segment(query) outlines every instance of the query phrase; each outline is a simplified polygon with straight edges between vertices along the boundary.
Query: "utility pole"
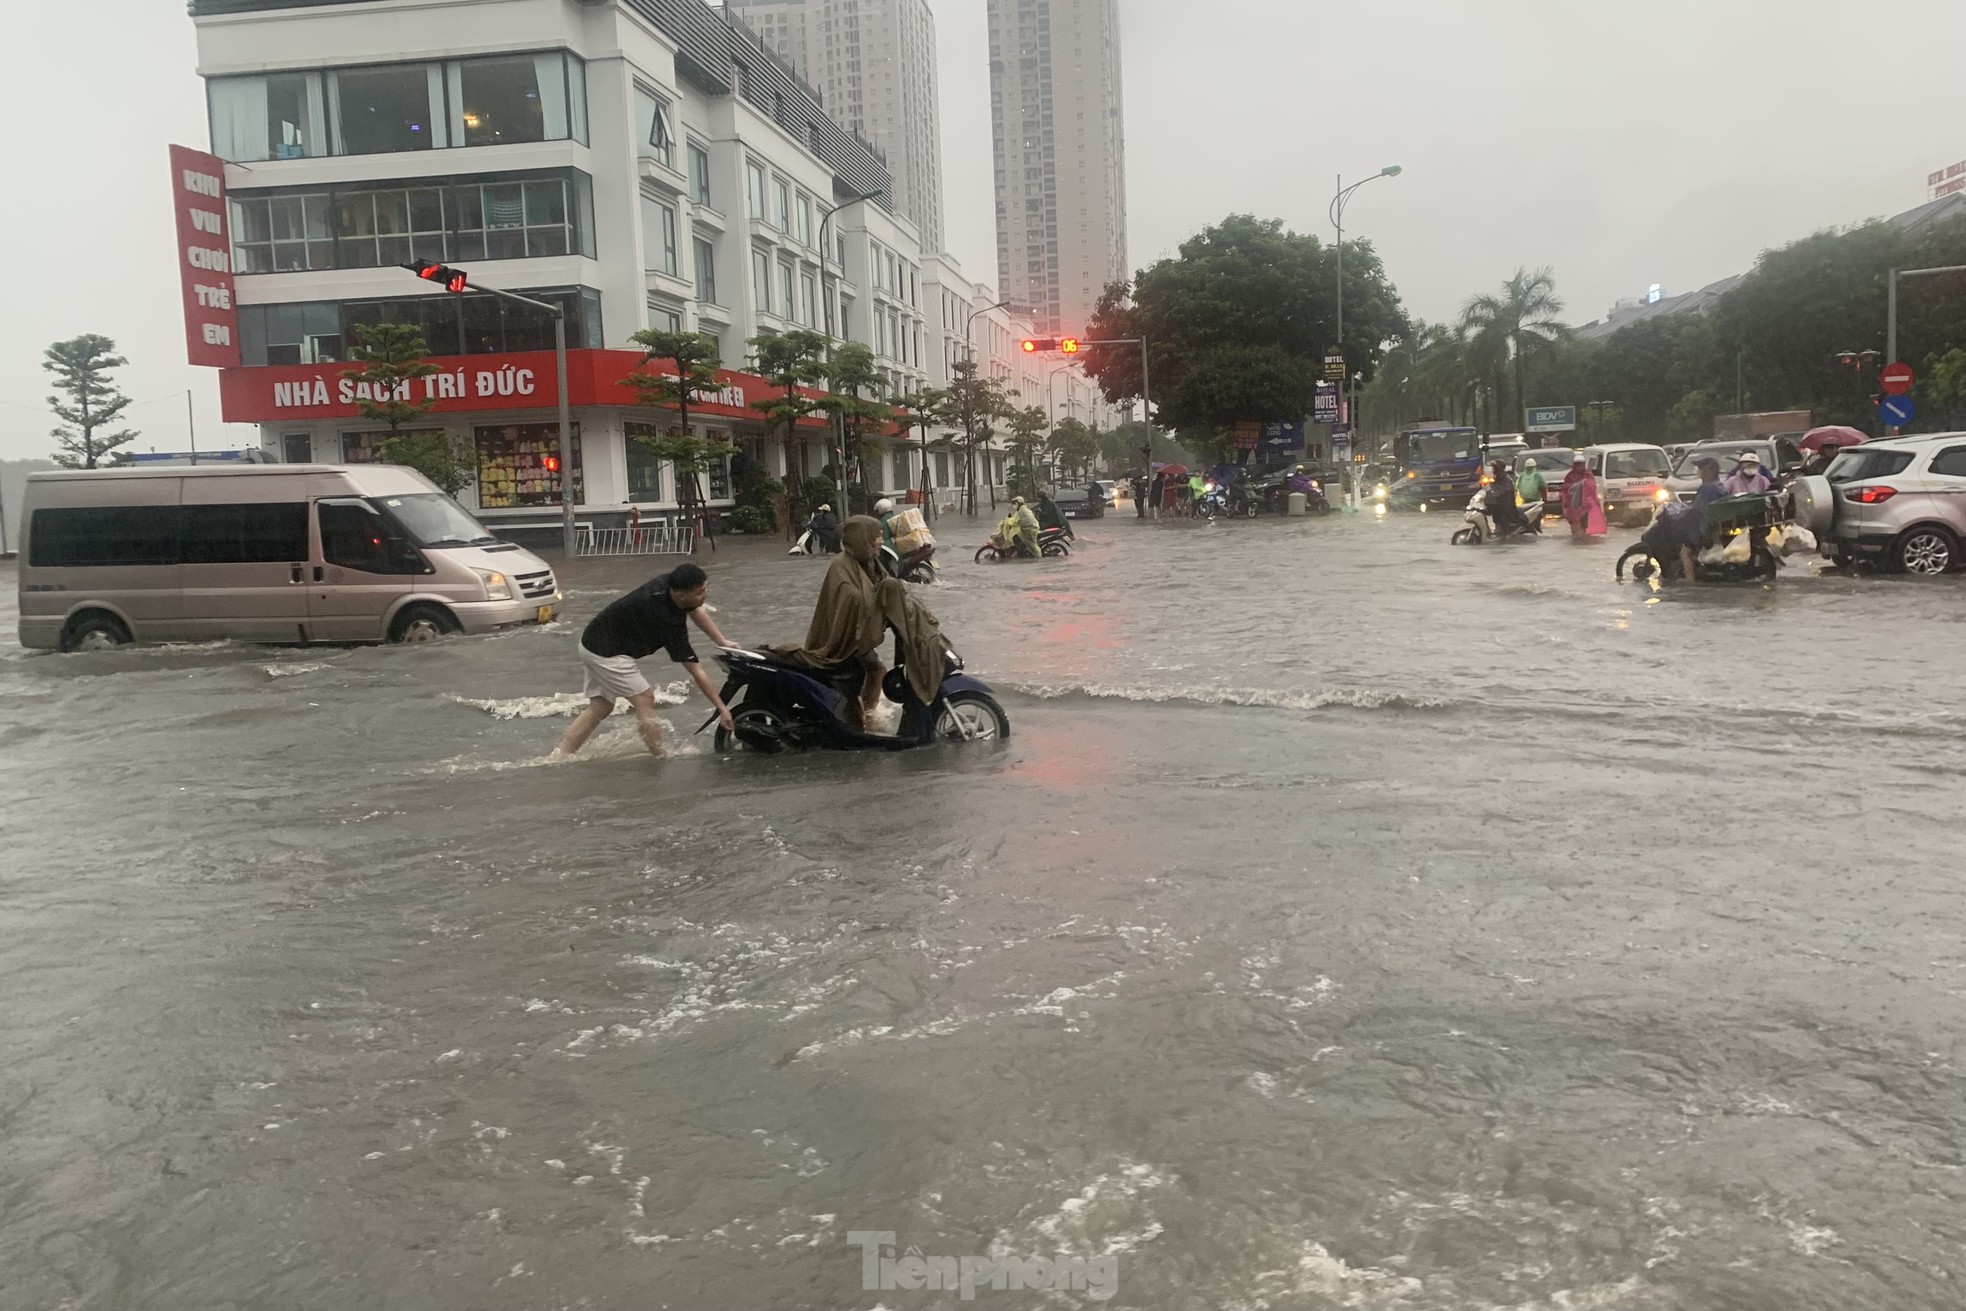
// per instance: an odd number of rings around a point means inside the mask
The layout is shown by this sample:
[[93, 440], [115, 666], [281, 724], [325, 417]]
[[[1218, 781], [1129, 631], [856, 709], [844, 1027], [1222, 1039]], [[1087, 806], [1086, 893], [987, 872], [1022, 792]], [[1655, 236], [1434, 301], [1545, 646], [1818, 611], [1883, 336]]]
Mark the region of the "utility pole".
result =
[[187, 389], [185, 395], [187, 407], [188, 438], [192, 466], [196, 466], [198, 462], [195, 428], [195, 413], [193, 407], [193, 398], [191, 389]]

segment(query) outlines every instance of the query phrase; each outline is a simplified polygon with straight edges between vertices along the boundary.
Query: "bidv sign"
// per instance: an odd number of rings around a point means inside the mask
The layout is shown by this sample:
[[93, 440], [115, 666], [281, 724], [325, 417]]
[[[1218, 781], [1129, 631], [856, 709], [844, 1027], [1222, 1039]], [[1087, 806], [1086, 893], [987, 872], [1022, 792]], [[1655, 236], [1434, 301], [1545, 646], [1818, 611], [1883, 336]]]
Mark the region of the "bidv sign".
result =
[[1550, 407], [1531, 407], [1526, 410], [1525, 433], [1550, 433], [1575, 431], [1577, 427], [1577, 406], [1554, 406]]

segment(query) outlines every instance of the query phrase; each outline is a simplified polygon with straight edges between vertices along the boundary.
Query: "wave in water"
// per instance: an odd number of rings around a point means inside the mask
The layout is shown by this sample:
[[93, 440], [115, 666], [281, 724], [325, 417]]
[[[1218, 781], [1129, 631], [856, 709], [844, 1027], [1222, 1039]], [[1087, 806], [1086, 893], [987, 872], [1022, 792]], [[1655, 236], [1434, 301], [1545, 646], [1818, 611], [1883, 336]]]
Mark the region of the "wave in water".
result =
[[[448, 700], [480, 710], [499, 720], [523, 720], [571, 717], [585, 707], [588, 699], [579, 693], [558, 693], [549, 695], [499, 699], [477, 699], [445, 694]], [[686, 701], [685, 684], [677, 683], [654, 690], [657, 705], [681, 705]]]
[[1334, 707], [1367, 710], [1443, 711], [1456, 708], [1456, 703], [1450, 700], [1368, 688], [1332, 688], [1304, 691], [1224, 688], [1193, 685], [1158, 688], [1104, 684], [1030, 684], [1008, 683], [1001, 685], [1010, 691], [1043, 700], [1071, 699], [1120, 700], [1148, 703], [1187, 703], [1195, 705], [1257, 707], [1308, 711]]

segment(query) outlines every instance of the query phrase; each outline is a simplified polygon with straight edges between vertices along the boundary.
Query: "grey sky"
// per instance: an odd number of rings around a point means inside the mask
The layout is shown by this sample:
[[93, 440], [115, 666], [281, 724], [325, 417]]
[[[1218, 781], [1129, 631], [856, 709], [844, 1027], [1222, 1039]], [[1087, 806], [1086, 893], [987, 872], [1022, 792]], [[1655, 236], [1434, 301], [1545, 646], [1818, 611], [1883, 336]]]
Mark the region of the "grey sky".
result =
[[[1135, 267], [1165, 255], [1201, 225], [1243, 210], [1323, 233], [1334, 173], [1356, 178], [1398, 162], [1406, 174], [1364, 188], [1348, 212], [1348, 230], [1375, 240], [1410, 308], [1436, 320], [1523, 265], [1552, 264], [1572, 321], [1583, 322], [1654, 281], [1681, 292], [1745, 268], [1759, 250], [1820, 228], [1901, 211], [1924, 200], [1927, 172], [1966, 157], [1966, 95], [1949, 66], [1966, 47], [1966, 7], [1957, 0], [1902, 0], [1866, 9], [1835, 0], [1408, 0], [1355, 5], [1288, 0], [1123, 0], [1131, 256]], [[122, 377], [135, 409], [143, 447], [182, 448], [182, 389], [194, 388], [203, 443], [219, 443], [216, 379], [186, 366], [172, 250], [165, 145], [207, 143], [191, 25], [179, 0], [0, 1], [0, 43], [30, 54], [0, 86], [12, 185], [0, 233], [9, 252], [12, 311], [0, 327], [0, 459], [47, 453], [41, 350], [53, 340], [92, 330], [114, 337], [133, 362]], [[974, 277], [995, 281], [984, 0], [934, 0], [939, 25], [950, 245]]]

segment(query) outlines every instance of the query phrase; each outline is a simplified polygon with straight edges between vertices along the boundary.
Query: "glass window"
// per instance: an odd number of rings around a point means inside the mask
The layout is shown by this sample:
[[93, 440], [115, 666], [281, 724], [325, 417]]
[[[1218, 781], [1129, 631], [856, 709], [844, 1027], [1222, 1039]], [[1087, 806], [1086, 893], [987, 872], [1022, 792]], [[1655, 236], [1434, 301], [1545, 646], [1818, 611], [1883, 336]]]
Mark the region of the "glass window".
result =
[[792, 227], [790, 191], [787, 182], [774, 178], [774, 222], [779, 231], [789, 233]]
[[506, 56], [452, 62], [450, 66], [453, 81], [452, 136], [463, 146], [485, 146], [566, 139], [569, 135], [565, 59], [560, 52], [550, 54]]
[[813, 248], [813, 203], [811, 197], [801, 193], [797, 200], [797, 238], [801, 245], [809, 248]]
[[408, 64], [332, 71], [329, 75], [331, 100], [334, 107], [334, 145], [336, 154], [369, 154], [440, 148], [447, 145], [443, 68], [437, 65]]
[[405, 572], [401, 555], [389, 547], [387, 526], [379, 514], [366, 503], [323, 501], [317, 504], [318, 519], [323, 559], [327, 564], [370, 574], [389, 574]]
[[763, 221], [766, 217], [765, 172], [758, 163], [747, 163], [747, 178], [749, 217], [755, 220]]
[[716, 284], [714, 248], [711, 243], [701, 238], [693, 238], [696, 298], [703, 303], [719, 304]]
[[1966, 447], [1954, 447], [1943, 451], [1933, 459], [1928, 469], [1929, 473], [1943, 477], [1959, 477], [1966, 478]]
[[1614, 478], [1641, 478], [1654, 477], [1662, 479], [1670, 476], [1670, 461], [1662, 450], [1642, 450], [1638, 451], [1616, 451], [1608, 453], [1606, 460], [1606, 476]]
[[182, 509], [180, 559], [187, 564], [284, 563], [304, 561], [309, 558], [306, 502], [282, 503], [185, 504]]
[[795, 293], [795, 275], [791, 264], [778, 263], [780, 301], [778, 310], [785, 319], [796, 319], [798, 308]]
[[683, 329], [683, 316], [679, 311], [666, 305], [650, 302], [650, 326], [658, 331], [679, 332]]
[[[478, 454], [478, 488], [481, 509], [510, 508], [529, 506], [559, 505], [559, 431], [556, 422], [478, 427], [473, 432]], [[574, 465], [572, 475], [576, 503], [583, 501], [580, 436], [577, 423], [571, 435]]]
[[328, 154], [323, 77], [318, 72], [213, 79], [207, 84], [214, 152], [222, 158], [239, 162], [319, 156]]
[[692, 141], [688, 147], [688, 165], [692, 199], [698, 204], [711, 205], [712, 199], [710, 180], [710, 157], [707, 149]]
[[583, 146], [589, 144], [587, 98], [584, 61], [578, 56], [566, 52], [564, 58], [568, 84], [569, 127], [571, 138]]
[[343, 358], [340, 308], [333, 303], [314, 302], [240, 307], [242, 362], [250, 366], [336, 362]]
[[678, 227], [676, 211], [672, 206], [645, 196], [643, 202], [645, 257], [649, 268], [676, 276], [679, 272]]
[[176, 564], [179, 557], [179, 506], [52, 507], [33, 510], [29, 533], [29, 564], [34, 567], [95, 567]]
[[638, 149], [640, 157], [654, 159], [668, 167], [674, 167], [675, 135], [670, 104], [637, 86], [636, 90]]
[[753, 263], [754, 292], [759, 312], [766, 313], [771, 312], [770, 259], [763, 251], [753, 250]]
[[623, 425], [627, 457], [628, 500], [640, 503], [663, 501], [663, 463], [648, 444], [661, 435], [662, 430], [655, 424], [628, 422]]
[[[1826, 473], [1827, 480], [1836, 484], [1867, 481], [1873, 479], [1895, 476], [1909, 467], [1913, 457], [1910, 451], [1876, 450], [1860, 447], [1840, 451]], [[1724, 477], [1730, 465], [1723, 461], [1722, 470]]]
[[814, 275], [810, 273], [801, 273], [801, 312], [800, 321], [808, 327], [817, 327], [817, 284]]

